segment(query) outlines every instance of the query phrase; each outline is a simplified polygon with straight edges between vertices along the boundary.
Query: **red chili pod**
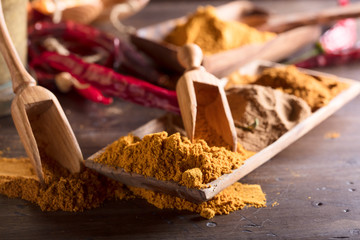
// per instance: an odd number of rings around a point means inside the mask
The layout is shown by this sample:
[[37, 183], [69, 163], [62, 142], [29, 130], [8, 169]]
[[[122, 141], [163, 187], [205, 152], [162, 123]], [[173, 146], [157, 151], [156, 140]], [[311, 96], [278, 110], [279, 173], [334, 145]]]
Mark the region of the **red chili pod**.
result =
[[180, 113], [180, 112], [175, 91], [168, 90], [133, 77], [123, 75], [103, 66], [96, 64], [90, 64], [85, 62], [81, 59], [71, 54], [67, 56], [60, 55], [54, 52], [43, 52], [40, 56], [32, 60], [29, 65], [34, 69], [43, 67], [45, 64], [55, 69], [60, 72], [69, 72], [73, 76], [81, 83], [88, 83], [103, 93], [109, 96], [114, 96], [145, 106], [160, 108], [171, 112]]
[[105, 97], [99, 90], [94, 87], [90, 85], [90, 86], [84, 89], [75, 87], [76, 91], [85, 98], [95, 102], [101, 103], [107, 105], [112, 103], [113, 101], [113, 99], [111, 98]]

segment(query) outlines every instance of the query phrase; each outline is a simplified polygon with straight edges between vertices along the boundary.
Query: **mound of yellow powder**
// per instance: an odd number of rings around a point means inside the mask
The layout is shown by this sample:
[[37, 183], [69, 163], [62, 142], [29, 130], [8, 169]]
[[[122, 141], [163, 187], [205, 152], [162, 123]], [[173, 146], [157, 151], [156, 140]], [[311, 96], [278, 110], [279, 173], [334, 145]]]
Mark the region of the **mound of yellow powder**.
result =
[[204, 54], [212, 54], [232, 49], [253, 43], [260, 43], [268, 41], [276, 36], [274, 33], [266, 32], [261, 32], [245, 24], [235, 21], [223, 21], [217, 17], [215, 8], [211, 6], [199, 7], [196, 12], [189, 16], [188, 17], [186, 23], [179, 23], [168, 35], [164, 40], [175, 45], [180, 46], [190, 43], [194, 43], [200, 46]]
[[207, 143], [203, 140], [197, 140], [193, 143], [185, 137], [183, 137], [178, 133], [168, 136], [168, 132], [161, 132], [147, 135], [141, 141], [139, 138], [129, 135], [121, 138], [107, 147], [103, 154], [102, 154], [93, 161], [115, 167], [123, 168], [126, 171], [154, 177], [160, 180], [177, 182], [188, 187], [195, 187], [200, 188], [224, 174], [230, 173], [234, 169], [240, 167], [246, 159], [255, 154], [238, 146], [238, 152], [233, 152], [228, 150], [223, 147], [209, 147]]
[[145, 189], [130, 187], [131, 191], [137, 196], [141, 197], [147, 200], [148, 202], [161, 209], [169, 208], [171, 209], [186, 210], [199, 213], [203, 217], [209, 219], [217, 215], [229, 214], [229, 213], [243, 208], [246, 206], [250, 206], [258, 208], [262, 207], [266, 207], [266, 198], [259, 185], [252, 185], [242, 184], [237, 182], [224, 190], [209, 201], [198, 204], [193, 203], [177, 197], [174, 197], [160, 193], [156, 193]]
[[117, 198], [130, 198], [129, 190], [124, 188], [122, 184], [114, 181], [98, 174], [90, 169], [86, 169], [80, 173], [76, 174], [71, 174], [60, 166], [53, 163], [43, 163], [43, 169], [45, 181], [44, 186], [38, 181], [29, 159], [27, 158], [4, 158], [0, 157], [0, 193], [12, 198], [21, 198], [36, 204], [44, 211], [55, 211], [59, 210], [75, 212], [98, 207], [106, 200]]

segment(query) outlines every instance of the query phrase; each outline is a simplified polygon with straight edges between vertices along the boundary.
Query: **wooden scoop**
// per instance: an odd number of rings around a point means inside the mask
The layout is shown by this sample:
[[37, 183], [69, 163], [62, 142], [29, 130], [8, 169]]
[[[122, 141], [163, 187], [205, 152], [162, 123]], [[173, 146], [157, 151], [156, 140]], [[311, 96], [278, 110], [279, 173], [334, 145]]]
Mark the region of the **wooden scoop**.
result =
[[348, 18], [356, 18], [360, 16], [360, 3], [356, 3], [354, 4], [350, 4], [346, 6], [340, 6], [329, 8], [316, 12], [306, 12], [294, 13], [274, 16], [268, 18], [267, 22], [262, 25], [258, 27], [259, 30], [268, 31], [279, 33], [284, 32], [297, 27], [308, 25], [321, 24], [321, 25], [330, 23], [333, 21]]
[[[237, 138], [235, 127], [224, 90], [220, 85], [221, 81], [212, 75], [206, 72], [204, 68], [200, 67], [202, 59], [202, 50], [196, 45], [192, 44], [186, 46], [179, 51], [179, 60], [183, 63], [187, 70], [184, 75], [180, 78], [176, 88], [178, 96], [181, 113], [187, 134], [190, 139], [199, 138], [204, 138], [212, 142], [214, 138], [223, 138], [225, 146], [230, 146], [232, 150], [236, 150]], [[233, 178], [223, 182], [221, 177], [217, 179], [215, 185], [209, 184], [211, 187], [203, 189], [188, 188], [172, 181], [162, 181], [155, 178], [128, 172], [121, 168], [114, 168], [105, 164], [94, 161], [105, 151], [105, 147], [88, 158], [85, 162], [86, 166], [98, 172], [127, 185], [139, 187], [184, 198], [190, 201], [200, 203], [208, 200], [237, 180]], [[214, 132], [216, 135], [196, 135], [197, 132], [204, 133], [204, 131], [196, 131], [201, 127], [208, 132]], [[161, 131], [161, 128], [146, 126], [147, 133]], [[138, 136], [143, 136], [143, 130], [138, 130], [132, 133]], [[203, 111], [204, 115], [204, 119], [197, 118], [199, 111]], [[199, 120], [205, 120], [200, 123], [206, 123], [206, 126], [197, 124]]]
[[46, 89], [36, 85], [36, 81], [32, 78], [23, 65], [10, 38], [3, 15], [1, 1], [0, 2], [0, 50], [9, 68], [12, 78], [13, 90], [16, 95], [12, 103], [11, 110], [12, 117], [20, 138], [29, 157], [41, 182], [45, 181], [44, 180], [40, 155], [39, 150], [50, 158], [58, 162], [72, 173], [80, 171], [83, 160], [82, 153], [68, 121], [57, 99], [51, 92]]
[[210, 143], [215, 143], [211, 145], [229, 146], [234, 151], [236, 150], [237, 140], [236, 130], [224, 89], [220, 84], [220, 80], [211, 74], [206, 72], [204, 68], [200, 66], [203, 56], [200, 47], [194, 44], [188, 44], [178, 51], [179, 62], [185, 67], [186, 71], [177, 83], [176, 90], [182, 118], [188, 138], [192, 141], [195, 139], [203, 139]]

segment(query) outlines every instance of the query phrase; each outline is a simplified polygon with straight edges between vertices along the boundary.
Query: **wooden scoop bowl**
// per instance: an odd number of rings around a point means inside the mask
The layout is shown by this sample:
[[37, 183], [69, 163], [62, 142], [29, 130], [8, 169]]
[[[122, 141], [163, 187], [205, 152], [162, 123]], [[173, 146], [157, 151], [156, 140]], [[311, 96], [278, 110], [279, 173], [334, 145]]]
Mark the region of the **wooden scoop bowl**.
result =
[[7, 64], [11, 74], [13, 90], [16, 95], [12, 103], [11, 110], [12, 117], [17, 130], [28, 156], [33, 164], [36, 174], [41, 182], [44, 182], [40, 153], [45, 154], [50, 158], [58, 162], [72, 173], [80, 171], [83, 160], [82, 153], [68, 121], [57, 99], [51, 92], [44, 88], [36, 85], [36, 82], [26, 70], [19, 57], [9, 35], [3, 15], [1, 1], [0, 2], [0, 50]]
[[224, 89], [220, 84], [222, 82], [211, 74], [207, 72], [200, 65], [203, 59], [202, 51], [199, 46], [192, 44], [187, 44], [178, 51], [179, 62], [185, 67], [186, 71], [179, 80], [176, 87], [176, 91], [184, 126], [188, 137], [192, 141], [195, 139], [203, 139], [210, 143], [217, 141], [214, 145], [229, 146], [231, 150], [235, 151], [237, 146], [237, 137], [234, 123]]

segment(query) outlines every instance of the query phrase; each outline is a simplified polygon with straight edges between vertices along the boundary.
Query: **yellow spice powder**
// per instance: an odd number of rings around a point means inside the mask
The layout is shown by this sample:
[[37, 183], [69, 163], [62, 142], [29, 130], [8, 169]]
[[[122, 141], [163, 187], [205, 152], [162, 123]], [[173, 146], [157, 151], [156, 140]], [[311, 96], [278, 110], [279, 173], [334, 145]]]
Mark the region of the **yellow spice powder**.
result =
[[[168, 132], [161, 132], [147, 135], [141, 141], [139, 138], [129, 135], [121, 138], [107, 147], [103, 154], [93, 161], [111, 166], [123, 168], [126, 172], [132, 172], [148, 176], [154, 177], [160, 180], [177, 182], [188, 187], [195, 187], [200, 188], [224, 174], [230, 173], [234, 169], [240, 167], [246, 159], [255, 154], [238, 146], [238, 152], [233, 152], [228, 150], [223, 147], [209, 147], [207, 143], [203, 140], [197, 140], [193, 143], [185, 137], [183, 137], [178, 133], [168, 136]], [[193, 177], [188, 175], [194, 174]]]
[[260, 43], [265, 42], [275, 37], [276, 33], [266, 32], [261, 32], [254, 28], [237, 21], [224, 21], [217, 17], [215, 8], [211, 6], [199, 7], [196, 12], [188, 17], [185, 23], [180, 23], [168, 34], [164, 40], [175, 45], [180, 46], [190, 43], [194, 43], [200, 46], [204, 54], [212, 54], [232, 49], [253, 43]]
[[124, 188], [122, 184], [107, 178], [89, 169], [85, 169], [81, 173], [71, 174], [68, 171], [54, 163], [49, 163], [43, 162], [43, 169], [45, 180], [44, 186], [38, 181], [32, 166], [28, 158], [6, 158], [0, 157], [0, 193], [11, 198], [21, 198], [36, 204], [44, 211], [55, 211], [59, 210], [66, 211], [75, 212], [98, 207], [106, 200], [117, 198], [130, 198], [129, 190]]
[[224, 190], [218, 194], [212, 199], [206, 202], [200, 204], [196, 204], [177, 197], [173, 197], [165, 194], [155, 192], [140, 188], [130, 187], [131, 190], [135, 195], [143, 198], [158, 208], [162, 209], [169, 208], [171, 209], [186, 210], [199, 213], [203, 217], [209, 219], [217, 215], [229, 214], [229, 213], [243, 208], [246, 206], [259, 208], [262, 207], [266, 207], [266, 197], [259, 185], [252, 185], [242, 184], [237, 182]]
[[340, 133], [336, 132], [329, 132], [325, 134], [324, 138], [327, 139], [335, 139], [340, 137]]
[[130, 187], [130, 191], [126, 186], [98, 174], [89, 169], [85, 168], [81, 173], [75, 174], [70, 174], [60, 166], [49, 164], [44, 164], [43, 169], [45, 176], [45, 185], [43, 186], [38, 182], [29, 159], [27, 158], [2, 158], [1, 156], [0, 161], [1, 170], [0, 175], [0, 194], [13, 198], [21, 198], [38, 205], [42, 211], [56, 211], [58, 210], [75, 212], [98, 207], [106, 200], [113, 199], [117, 199], [121, 200], [133, 198], [137, 196], [145, 199], [150, 203], [161, 209], [166, 208], [170, 208], [182, 210], [186, 210], [199, 213], [205, 218], [212, 218], [216, 214], [228, 214], [233, 211], [240, 209], [246, 206], [262, 207], [266, 207], [266, 198], [259, 185], [251, 185], [236, 183], [223, 191], [207, 202], [199, 204], [195, 204], [179, 198], [139, 188]]

